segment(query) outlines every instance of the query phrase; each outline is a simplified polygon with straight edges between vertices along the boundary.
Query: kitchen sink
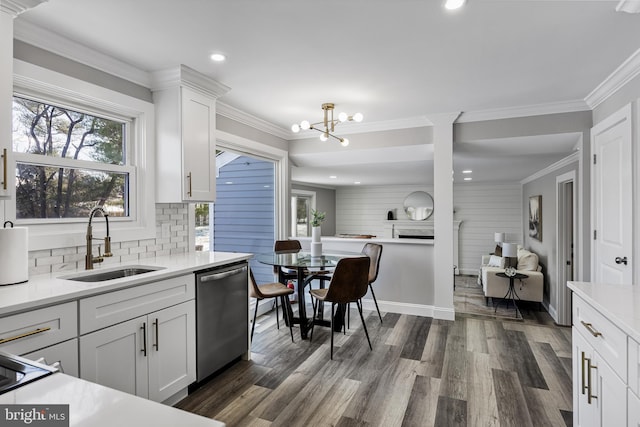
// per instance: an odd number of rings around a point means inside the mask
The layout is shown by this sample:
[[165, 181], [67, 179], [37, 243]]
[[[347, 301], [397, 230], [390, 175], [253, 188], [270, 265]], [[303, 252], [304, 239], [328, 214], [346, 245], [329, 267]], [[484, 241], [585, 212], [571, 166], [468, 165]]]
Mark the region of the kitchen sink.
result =
[[128, 266], [120, 268], [90, 273], [80, 273], [73, 275], [65, 276], [61, 277], [62, 279], [86, 282], [100, 282], [138, 275], [160, 270], [166, 267], [146, 266], [133, 265], [135, 266]]

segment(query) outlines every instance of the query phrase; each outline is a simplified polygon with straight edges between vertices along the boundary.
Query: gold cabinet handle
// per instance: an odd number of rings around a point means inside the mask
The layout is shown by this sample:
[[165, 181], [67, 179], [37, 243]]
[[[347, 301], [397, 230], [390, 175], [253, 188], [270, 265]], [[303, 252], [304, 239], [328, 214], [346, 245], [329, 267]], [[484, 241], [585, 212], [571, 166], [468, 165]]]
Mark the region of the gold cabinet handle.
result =
[[2, 339], [0, 339], [0, 344], [2, 344], [13, 341], [37, 334], [48, 331], [52, 328], [49, 327], [44, 327], [46, 328], [39, 328], [35, 330], [18, 335], [13, 337]]
[[146, 357], [147, 355], [147, 345], [146, 347], [147, 339], [146, 326], [146, 322], [143, 322], [141, 329], [143, 332], [143, 347], [141, 350], [144, 356]]
[[158, 352], [159, 348], [159, 340], [158, 319], [156, 318], [154, 322], [155, 329], [155, 333], [156, 339], [154, 344], [153, 345]]
[[585, 375], [586, 377], [585, 365], [585, 361], [588, 360], [585, 356], [585, 351], [581, 352], [581, 367], [582, 387], [582, 394], [584, 395], [587, 389], [587, 385]]
[[188, 193], [187, 191], [188, 197], [192, 197], [192, 174], [190, 171], [187, 176], [188, 180]]
[[7, 159], [7, 150], [5, 147], [1, 156], [3, 159], [3, 180], [2, 184], [4, 190], [7, 190], [7, 164], [8, 166]]
[[583, 321], [581, 321], [582, 325], [595, 337], [604, 336], [600, 332], [593, 328], [593, 326], [591, 323], [587, 323]]
[[591, 365], [591, 359], [587, 358], [586, 359], [588, 367], [587, 379], [588, 389], [587, 400], [588, 404], [592, 404], [592, 399], [597, 399], [597, 396], [593, 395], [592, 392], [592, 377], [591, 370], [593, 369], [597, 369], [597, 365]]

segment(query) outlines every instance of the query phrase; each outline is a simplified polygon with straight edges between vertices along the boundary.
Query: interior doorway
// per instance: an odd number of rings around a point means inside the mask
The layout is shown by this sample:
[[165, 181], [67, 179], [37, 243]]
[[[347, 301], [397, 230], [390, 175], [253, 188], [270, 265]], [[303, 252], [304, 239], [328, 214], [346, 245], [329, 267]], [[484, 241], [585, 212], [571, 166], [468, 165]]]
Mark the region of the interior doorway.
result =
[[556, 178], [557, 208], [557, 247], [556, 251], [557, 255], [557, 292], [556, 299], [557, 323], [563, 325], [571, 325], [572, 319], [572, 294], [566, 283], [573, 280], [576, 276], [576, 256], [575, 252], [577, 232], [577, 206], [576, 193], [574, 189], [575, 177], [575, 171], [571, 171]]

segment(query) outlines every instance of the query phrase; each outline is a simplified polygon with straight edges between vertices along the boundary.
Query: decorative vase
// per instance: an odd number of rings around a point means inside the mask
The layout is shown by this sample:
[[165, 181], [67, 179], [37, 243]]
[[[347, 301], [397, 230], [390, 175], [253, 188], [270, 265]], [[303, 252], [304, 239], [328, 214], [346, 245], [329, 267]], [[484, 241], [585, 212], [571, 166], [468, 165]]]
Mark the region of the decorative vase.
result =
[[311, 254], [312, 257], [320, 257], [322, 253], [321, 232], [321, 226], [317, 226], [312, 228]]

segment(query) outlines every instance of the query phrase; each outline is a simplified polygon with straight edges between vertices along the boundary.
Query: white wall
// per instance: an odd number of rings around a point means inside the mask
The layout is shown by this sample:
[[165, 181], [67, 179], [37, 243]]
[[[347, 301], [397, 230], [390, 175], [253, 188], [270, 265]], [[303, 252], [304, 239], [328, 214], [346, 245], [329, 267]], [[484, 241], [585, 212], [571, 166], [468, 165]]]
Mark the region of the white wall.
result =
[[[507, 233], [507, 241], [522, 244], [522, 196], [520, 184], [454, 184], [454, 219], [462, 221], [459, 239], [459, 273], [475, 275], [478, 270], [482, 255], [491, 253], [495, 247], [494, 232], [500, 231]], [[389, 210], [394, 210], [397, 219], [404, 219], [403, 203], [405, 196], [414, 191], [425, 191], [433, 195], [433, 188], [429, 186], [405, 185], [391, 185], [387, 186], [361, 186], [341, 187], [336, 190], [336, 234], [372, 234], [380, 237], [384, 236], [384, 224]], [[434, 199], [434, 209], [438, 209], [438, 201]]]

